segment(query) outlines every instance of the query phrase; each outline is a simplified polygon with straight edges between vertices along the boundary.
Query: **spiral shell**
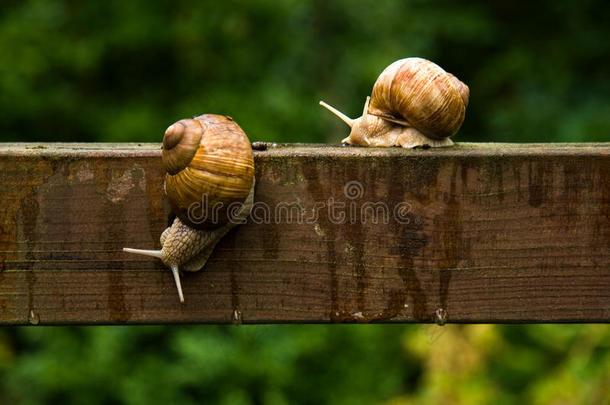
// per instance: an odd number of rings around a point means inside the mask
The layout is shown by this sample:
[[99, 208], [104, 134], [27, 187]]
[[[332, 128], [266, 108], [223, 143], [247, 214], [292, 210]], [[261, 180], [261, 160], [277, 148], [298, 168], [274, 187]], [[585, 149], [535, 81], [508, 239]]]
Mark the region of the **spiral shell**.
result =
[[168, 127], [163, 138], [162, 160], [166, 171], [165, 190], [173, 211], [182, 222], [196, 229], [208, 229], [217, 227], [229, 222], [233, 203], [242, 203], [250, 193], [254, 179], [254, 163], [251, 145], [244, 131], [229, 117], [213, 114], [207, 114], [189, 119], [183, 119]]
[[469, 93], [468, 87], [457, 78], [434, 63], [421, 58], [412, 57], [398, 60], [387, 67], [378, 78], [373, 88], [368, 113], [415, 128], [425, 135], [433, 139], [441, 139], [450, 137], [458, 131], [464, 120], [466, 107], [468, 103]]

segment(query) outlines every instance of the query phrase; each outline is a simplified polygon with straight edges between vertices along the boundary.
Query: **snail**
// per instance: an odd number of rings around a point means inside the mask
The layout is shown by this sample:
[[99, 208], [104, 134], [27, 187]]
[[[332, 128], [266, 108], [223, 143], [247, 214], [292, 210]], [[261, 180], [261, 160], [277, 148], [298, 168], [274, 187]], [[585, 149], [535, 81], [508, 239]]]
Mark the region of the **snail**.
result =
[[366, 99], [362, 116], [354, 120], [322, 101], [319, 104], [328, 109], [351, 127], [350, 135], [341, 142], [363, 146], [398, 146], [409, 148], [427, 145], [431, 147], [449, 146], [453, 144], [450, 138], [457, 132], [463, 123], [469, 96], [469, 88], [457, 78], [432, 62], [422, 58], [412, 57], [398, 60], [389, 65], [381, 74], [374, 84], [371, 96]]
[[190, 119], [183, 119], [168, 127], [163, 138], [162, 161], [165, 172], [164, 189], [176, 218], [160, 236], [161, 250], [147, 250], [124, 248], [125, 252], [157, 257], [172, 271], [180, 302], [185, 303], [178, 270], [197, 271], [203, 267], [219, 240], [233, 227], [245, 221], [253, 206], [254, 186], [254, 163], [251, 145], [245, 133], [231, 117], [212, 114], [206, 114]]

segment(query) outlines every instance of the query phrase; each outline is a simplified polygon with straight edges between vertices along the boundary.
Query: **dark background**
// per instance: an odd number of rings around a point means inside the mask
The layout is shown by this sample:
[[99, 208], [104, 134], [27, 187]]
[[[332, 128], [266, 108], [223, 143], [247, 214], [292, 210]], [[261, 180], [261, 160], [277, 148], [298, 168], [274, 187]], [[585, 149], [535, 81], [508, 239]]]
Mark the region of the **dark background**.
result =
[[[76, 1], [1, 1], [0, 6], [0, 135], [2, 141], [159, 142], [166, 126], [179, 119], [206, 112], [232, 115], [253, 141], [310, 142], [336, 143], [348, 134], [348, 128], [316, 104], [321, 98], [353, 117], [358, 116], [378, 74], [393, 61], [410, 55], [433, 60], [471, 86], [471, 97], [464, 124], [455, 141], [537, 142], [607, 141], [610, 130], [610, 7], [602, 0], [517, 2], [513, 1], [289, 1]], [[198, 403], [245, 404], [351, 404], [490, 403], [573, 404], [610, 403], [610, 328], [606, 325], [448, 325], [443, 327], [422, 325], [267, 326], [41, 327], [0, 329], [0, 404]]]

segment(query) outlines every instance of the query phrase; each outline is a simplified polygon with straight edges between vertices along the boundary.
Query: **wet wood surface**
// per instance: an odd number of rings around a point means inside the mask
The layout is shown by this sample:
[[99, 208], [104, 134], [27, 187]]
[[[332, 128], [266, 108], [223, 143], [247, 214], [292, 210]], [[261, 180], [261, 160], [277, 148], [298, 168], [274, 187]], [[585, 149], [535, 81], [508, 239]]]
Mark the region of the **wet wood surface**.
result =
[[168, 223], [169, 208], [163, 194], [159, 144], [2, 144], [0, 153], [0, 325], [190, 323], [463, 322], [609, 322], [610, 316], [610, 144], [534, 145], [498, 144], [460, 144], [452, 148], [432, 150], [372, 149], [307, 145], [256, 145], [256, 205], [248, 223], [234, 229], [219, 244], [203, 271], [182, 274], [186, 304], [180, 305], [171, 275], [159, 260], [122, 253], [122, 247], [159, 248], [159, 235]]

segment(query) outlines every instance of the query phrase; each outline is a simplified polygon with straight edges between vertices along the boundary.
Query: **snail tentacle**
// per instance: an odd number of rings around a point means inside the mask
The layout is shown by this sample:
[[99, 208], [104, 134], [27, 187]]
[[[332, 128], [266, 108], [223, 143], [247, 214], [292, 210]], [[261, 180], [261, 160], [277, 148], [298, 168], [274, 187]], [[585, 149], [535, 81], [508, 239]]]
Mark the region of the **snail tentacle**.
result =
[[162, 250], [148, 250], [129, 248], [123, 248], [124, 253], [125, 252], [154, 257], [161, 259], [162, 257]]
[[354, 123], [355, 120], [348, 117], [344, 114], [335, 108], [331, 106], [323, 101], [319, 101], [319, 104], [327, 109], [332, 113], [338, 117], [343, 121], [349, 126], [352, 127]]
[[173, 265], [170, 267], [173, 275], [176, 286], [178, 292], [179, 298], [181, 304], [184, 304], [184, 298], [182, 289], [181, 284], [180, 277], [177, 265]]

